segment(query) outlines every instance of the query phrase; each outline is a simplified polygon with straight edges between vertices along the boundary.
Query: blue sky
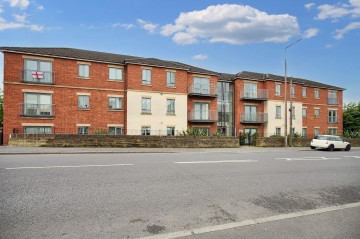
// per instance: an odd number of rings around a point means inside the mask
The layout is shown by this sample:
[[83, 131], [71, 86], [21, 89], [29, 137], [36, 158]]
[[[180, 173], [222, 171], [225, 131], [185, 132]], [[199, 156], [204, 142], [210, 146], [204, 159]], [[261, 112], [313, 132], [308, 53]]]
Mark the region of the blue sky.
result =
[[[53, 47], [67, 47], [179, 61], [219, 72], [232, 73], [243, 71], [250, 71], [283, 75], [284, 69], [285, 47], [303, 37], [303, 40], [287, 49], [288, 76], [299, 77], [346, 88], [344, 99], [346, 103], [359, 101], [360, 59], [360, 0], [319, 1], [251, 0], [236, 1], [208, 0], [105, 0], [101, 1], [89, 0], [85, 1], [0, 0], [0, 46]], [[0, 62], [0, 82], [3, 77], [3, 59], [1, 55]]]

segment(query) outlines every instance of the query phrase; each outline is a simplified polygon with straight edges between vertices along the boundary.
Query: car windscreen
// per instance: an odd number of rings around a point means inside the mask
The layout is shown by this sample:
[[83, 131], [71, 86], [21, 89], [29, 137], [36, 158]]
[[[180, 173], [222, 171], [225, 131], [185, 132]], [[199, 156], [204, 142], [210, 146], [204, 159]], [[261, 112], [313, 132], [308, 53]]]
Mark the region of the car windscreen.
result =
[[316, 138], [313, 139], [323, 140], [327, 140], [327, 137], [325, 136], [318, 136], [320, 135], [314, 137]]

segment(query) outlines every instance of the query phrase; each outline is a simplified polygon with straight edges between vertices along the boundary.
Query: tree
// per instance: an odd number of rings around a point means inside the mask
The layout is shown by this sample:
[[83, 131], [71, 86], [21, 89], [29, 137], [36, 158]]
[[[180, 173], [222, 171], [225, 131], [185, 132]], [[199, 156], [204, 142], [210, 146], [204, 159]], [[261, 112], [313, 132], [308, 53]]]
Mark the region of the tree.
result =
[[343, 127], [344, 131], [348, 131], [352, 132], [356, 131], [360, 131], [360, 102], [356, 103], [352, 103], [346, 104], [344, 105], [343, 118]]

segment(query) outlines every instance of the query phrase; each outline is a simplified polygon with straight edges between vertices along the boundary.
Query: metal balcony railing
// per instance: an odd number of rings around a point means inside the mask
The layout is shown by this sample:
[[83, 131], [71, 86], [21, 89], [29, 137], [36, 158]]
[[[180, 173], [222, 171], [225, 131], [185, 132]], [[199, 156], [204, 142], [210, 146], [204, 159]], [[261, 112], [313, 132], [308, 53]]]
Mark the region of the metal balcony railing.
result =
[[212, 84], [193, 84], [188, 87], [188, 94], [191, 95], [201, 96], [212, 97], [217, 97], [218, 93], [217, 88], [218, 87]]
[[338, 116], [328, 116], [328, 123], [331, 124], [337, 124], [339, 120]]
[[268, 90], [266, 89], [258, 89], [256, 90], [240, 90], [240, 99], [260, 100], [268, 100]]
[[338, 105], [338, 98], [330, 98], [329, 96], [328, 101], [328, 105]]
[[54, 84], [55, 82], [55, 73], [51, 71], [39, 71], [33, 70], [21, 69], [20, 72], [21, 81], [26, 83], [41, 84]]
[[268, 121], [268, 114], [266, 113], [241, 113], [240, 118], [240, 122], [243, 123], [258, 123], [256, 124], [267, 123]]
[[30, 117], [53, 117], [54, 115], [54, 113], [55, 105], [49, 104], [20, 104], [20, 114], [21, 116]]
[[188, 121], [193, 122], [216, 122], [218, 119], [218, 111], [216, 110], [201, 111], [199, 110], [193, 110], [188, 113]]

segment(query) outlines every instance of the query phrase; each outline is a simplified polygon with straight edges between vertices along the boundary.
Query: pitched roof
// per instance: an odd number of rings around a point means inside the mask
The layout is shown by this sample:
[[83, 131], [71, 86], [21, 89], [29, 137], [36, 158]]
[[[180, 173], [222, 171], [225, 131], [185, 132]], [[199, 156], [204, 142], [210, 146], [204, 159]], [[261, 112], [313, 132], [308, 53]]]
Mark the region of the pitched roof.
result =
[[[239, 72], [241, 73], [236, 74], [236, 79], [246, 79], [260, 81], [264, 81], [271, 80], [275, 81], [284, 82], [285, 80], [284, 76], [282, 76], [270, 74], [259, 73], [246, 71]], [[344, 90], [346, 89], [335, 86], [330, 85], [305, 79], [292, 77], [288, 77], [288, 81], [290, 81], [290, 78], [293, 80], [293, 83], [300, 84], [306, 86], [318, 88], [325, 88], [337, 90]]]
[[189, 70], [189, 68], [187, 67], [181, 66], [170, 61], [166, 61], [154, 58], [138, 58], [136, 59], [126, 59], [125, 62], [126, 63], [136, 64], [152, 66], [159, 66], [168, 68], [181, 69], [185, 70]]

